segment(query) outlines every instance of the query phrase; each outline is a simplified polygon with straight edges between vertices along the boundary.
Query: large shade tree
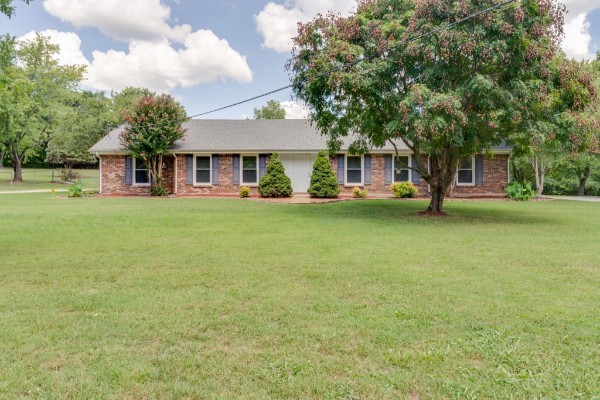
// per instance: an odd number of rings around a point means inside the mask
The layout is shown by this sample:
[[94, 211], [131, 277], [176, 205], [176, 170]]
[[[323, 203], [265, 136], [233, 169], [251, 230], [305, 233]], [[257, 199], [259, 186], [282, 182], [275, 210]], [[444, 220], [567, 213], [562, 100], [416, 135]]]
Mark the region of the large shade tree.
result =
[[[0, 13], [5, 15], [9, 17], [10, 18], [15, 14], [16, 8], [14, 4], [14, 0], [0, 0]], [[29, 4], [31, 0], [22, 0], [27, 4]]]
[[58, 63], [57, 58], [59, 47], [51, 43], [48, 38], [38, 34], [35, 38], [18, 43], [13, 37], [7, 36], [0, 38], [0, 147], [8, 153], [14, 172], [14, 181], [18, 182], [22, 181], [22, 164], [29, 157], [35, 154], [45, 145], [52, 130], [56, 128], [60, 109], [64, 104], [64, 100], [78, 87], [85, 71], [85, 66], [63, 66]]
[[404, 142], [416, 156], [419, 174], [430, 184], [432, 196], [428, 211], [434, 213], [442, 212], [445, 195], [455, 177], [460, 161], [478, 152], [486, 152], [492, 147], [505, 141], [521, 116], [514, 93], [529, 82], [548, 79], [547, 73], [550, 62], [557, 52], [563, 33], [564, 7], [555, 0], [523, 0], [505, 5], [458, 24], [453, 24], [484, 9], [500, 4], [499, 0], [461, 1], [435, 0], [360, 0], [356, 14], [346, 18], [331, 13], [300, 25], [292, 56], [288, 64], [296, 96], [309, 106], [312, 120], [328, 138], [331, 153], [340, 149], [343, 138], [351, 135], [355, 139], [349, 149], [355, 153], [364, 153], [389, 143]]
[[141, 160], [148, 169], [151, 184], [150, 193], [154, 195], [166, 195], [166, 190], [163, 183], [162, 168], [164, 155], [170, 150], [177, 140], [181, 139], [185, 133], [182, 123], [188, 119], [184, 108], [169, 95], [160, 95], [156, 97], [152, 96], [142, 98], [137, 101], [129, 113], [125, 115], [125, 120], [128, 124], [120, 138], [121, 143], [131, 156]]

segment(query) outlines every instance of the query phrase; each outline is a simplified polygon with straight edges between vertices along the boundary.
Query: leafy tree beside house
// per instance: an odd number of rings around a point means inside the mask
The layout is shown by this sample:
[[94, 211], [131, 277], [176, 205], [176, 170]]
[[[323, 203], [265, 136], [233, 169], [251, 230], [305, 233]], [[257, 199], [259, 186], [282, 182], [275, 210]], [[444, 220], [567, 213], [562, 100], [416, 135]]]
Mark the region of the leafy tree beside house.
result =
[[290, 178], [286, 175], [284, 166], [277, 152], [275, 152], [271, 157], [269, 164], [268, 164], [266, 173], [260, 181], [259, 186], [259, 193], [264, 197], [288, 197], [292, 195], [293, 191]]
[[164, 186], [162, 174], [163, 157], [177, 141], [183, 137], [185, 133], [182, 123], [188, 119], [184, 108], [170, 96], [162, 94], [156, 97], [152, 96], [141, 98], [134, 105], [130, 113], [124, 116], [128, 125], [123, 132], [120, 139], [124, 148], [131, 156], [141, 160], [148, 169], [151, 183], [150, 194], [156, 196], [160, 196], [168, 194]]
[[269, 100], [266, 105], [259, 109], [254, 108], [254, 119], [285, 119], [286, 113], [285, 109], [283, 109], [278, 101], [273, 100]]
[[[534, 90], [530, 82], [547, 80], [550, 61], [558, 52], [564, 24], [564, 7], [556, 0], [520, 0], [452, 27], [448, 25], [497, 4], [495, 0], [484, 0], [475, 2], [439, 0], [412, 1], [404, 0], [360, 1], [356, 13], [346, 18], [333, 14], [318, 17], [311, 22], [300, 24], [289, 65], [295, 95], [309, 106], [311, 119], [328, 138], [331, 152], [338, 151], [343, 141], [351, 132], [355, 139], [349, 150], [362, 154], [391, 142], [403, 141], [414, 154], [419, 175], [431, 186], [432, 198], [427, 212], [435, 213], [442, 212], [444, 199], [462, 159], [484, 152], [508, 139], [516, 121], [524, 119], [515, 94], [521, 86]], [[422, 155], [429, 155], [429, 167], [423, 159]]]

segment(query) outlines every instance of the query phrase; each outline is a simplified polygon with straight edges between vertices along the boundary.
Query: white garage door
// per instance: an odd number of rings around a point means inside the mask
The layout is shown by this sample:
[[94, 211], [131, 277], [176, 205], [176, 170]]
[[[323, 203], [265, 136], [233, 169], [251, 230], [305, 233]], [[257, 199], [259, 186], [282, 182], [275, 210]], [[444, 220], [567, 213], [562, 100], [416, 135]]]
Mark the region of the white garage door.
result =
[[312, 167], [317, 155], [305, 154], [282, 154], [281, 157], [283, 163], [286, 171], [286, 175], [291, 178], [293, 191], [297, 193], [306, 193], [310, 185], [310, 179], [312, 172]]

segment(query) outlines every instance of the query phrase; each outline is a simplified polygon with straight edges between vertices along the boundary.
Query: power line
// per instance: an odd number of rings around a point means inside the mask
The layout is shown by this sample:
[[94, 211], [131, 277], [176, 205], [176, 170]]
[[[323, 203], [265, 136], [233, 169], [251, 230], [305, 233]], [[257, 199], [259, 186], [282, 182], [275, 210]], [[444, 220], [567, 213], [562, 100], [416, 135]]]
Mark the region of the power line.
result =
[[[444, 26], [422, 34], [404, 41], [401, 45], [405, 46], [410, 43], [452, 28], [465, 22], [506, 6], [517, 1], [518, 0], [508, 0], [496, 5], [486, 8], [459, 20]], [[190, 119], [210, 114], [227, 109], [231, 108], [265, 97], [294, 87], [294, 83], [256, 96], [251, 98], [209, 111], [190, 116]], [[334, 72], [356, 65], [364, 61], [370, 61], [378, 56], [372, 56], [368, 58], [361, 58], [323, 72], [309, 79], [305, 80], [299, 83], [306, 83], [312, 80], [320, 78], [329, 75]], [[392, 51], [399, 48], [400, 44], [387, 49], [383, 51]]]

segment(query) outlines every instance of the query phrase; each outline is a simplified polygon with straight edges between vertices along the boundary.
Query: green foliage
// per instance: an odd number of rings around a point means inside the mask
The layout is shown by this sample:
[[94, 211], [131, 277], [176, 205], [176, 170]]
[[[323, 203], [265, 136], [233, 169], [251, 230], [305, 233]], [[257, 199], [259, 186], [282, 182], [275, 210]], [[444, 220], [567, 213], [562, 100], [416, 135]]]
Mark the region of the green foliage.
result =
[[151, 196], [162, 197], [169, 195], [166, 189], [163, 185], [159, 183], [150, 187], [150, 192]]
[[74, 182], [80, 179], [81, 178], [81, 174], [76, 170], [70, 169], [64, 169], [60, 171], [61, 180], [64, 182]]
[[391, 185], [390, 188], [394, 196], [398, 198], [415, 198], [418, 194], [418, 190], [416, 186], [411, 182], [396, 182]]
[[80, 183], [77, 183], [70, 185], [68, 189], [68, 197], [75, 198], [77, 198], [82, 197], [83, 193], [83, 187]]
[[262, 197], [290, 197], [293, 192], [290, 178], [285, 173], [285, 169], [277, 151], [271, 157], [271, 159], [267, 167], [266, 173], [260, 181], [259, 186], [259, 192]]
[[[15, 11], [16, 9], [14, 5], [12, 5], [14, 0], [0, 0], [0, 13], [5, 15], [9, 17], [10, 18], [15, 15]], [[29, 4], [32, 0], [21, 0], [25, 2], [25, 4]]]
[[353, 189], [352, 196], [355, 198], [367, 198], [369, 192], [366, 189], [364, 190], [359, 187], [354, 187]]
[[59, 47], [53, 44], [44, 36], [37, 34], [33, 40], [21, 41], [18, 45], [16, 40], [8, 35], [0, 38], [0, 146], [8, 152], [16, 175], [28, 158], [38, 153], [47, 142], [49, 134], [57, 129], [65, 101], [78, 86], [85, 70], [85, 66], [61, 66], [56, 59]]
[[529, 201], [533, 197], [534, 197], [536, 192], [533, 186], [530, 182], [523, 183], [514, 181], [509, 183], [505, 190], [508, 197], [513, 200], [522, 201]]
[[311, 177], [310, 186], [308, 190], [309, 194], [313, 197], [320, 198], [336, 198], [340, 192], [340, 189], [335, 175], [330, 163], [326, 151], [320, 151], [316, 160], [313, 166], [313, 171]]
[[[539, 122], [539, 115], [522, 106], [518, 97], [519, 91], [543, 93], [543, 86], [553, 85], [556, 75], [551, 72], [550, 60], [559, 52], [564, 10], [557, 0], [546, 0], [542, 8], [538, 0], [523, 0], [509, 4], [482, 17], [445, 29], [450, 21], [456, 21], [498, 3], [494, 0], [456, 2], [445, 0], [412, 1], [378, 0], [360, 2], [356, 14], [343, 18], [333, 14], [317, 16], [315, 20], [300, 25], [288, 67], [291, 72], [295, 95], [309, 106], [314, 124], [329, 138], [330, 154], [338, 151], [343, 143], [353, 139], [349, 149], [362, 153], [401, 140], [412, 150], [418, 161], [423, 153], [429, 155], [429, 167], [420, 161], [417, 172], [433, 187], [430, 211], [441, 211], [444, 196], [456, 173], [458, 161], [506, 141], [521, 121]], [[576, 105], [569, 101], [569, 92], [576, 92], [584, 105], [589, 99], [587, 81], [572, 79], [573, 87], [550, 92], [548, 97], [561, 95], [567, 105]], [[562, 69], [575, 78], [581, 76], [577, 67]], [[418, 35], [440, 29], [438, 33], [414, 40]]]
[[134, 106], [140, 99], [150, 97], [157, 97], [156, 93], [146, 88], [140, 87], [127, 87], [120, 92], [112, 91], [111, 95], [113, 106], [114, 117], [116, 120], [117, 125], [121, 124], [126, 122], [125, 117], [133, 112]]
[[269, 100], [266, 105], [259, 109], [254, 108], [254, 119], [285, 119], [286, 114], [285, 109], [283, 109], [278, 101], [273, 100]]
[[251, 189], [247, 186], [242, 186], [240, 189], [239, 194], [241, 198], [245, 198], [249, 197], [251, 193]]
[[134, 105], [130, 113], [125, 115], [125, 119], [128, 124], [120, 138], [123, 148], [132, 156], [142, 160], [148, 166], [151, 178], [151, 195], [161, 195], [167, 191], [163, 186], [162, 173], [163, 156], [174, 146], [175, 142], [184, 136], [185, 130], [181, 124], [187, 120], [185, 109], [169, 95], [161, 95], [157, 97], [152, 96], [139, 99]]

